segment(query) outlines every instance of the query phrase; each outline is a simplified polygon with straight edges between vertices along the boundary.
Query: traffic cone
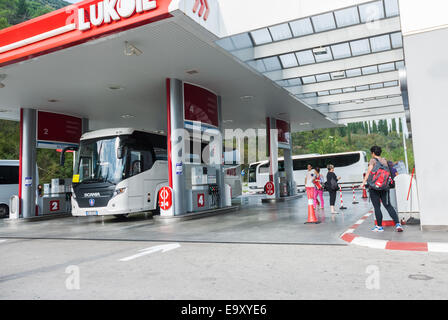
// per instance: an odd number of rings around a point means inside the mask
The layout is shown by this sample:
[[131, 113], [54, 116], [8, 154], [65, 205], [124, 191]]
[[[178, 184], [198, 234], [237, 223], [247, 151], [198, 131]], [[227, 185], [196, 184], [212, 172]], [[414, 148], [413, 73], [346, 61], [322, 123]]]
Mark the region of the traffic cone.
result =
[[365, 186], [363, 188], [363, 192], [362, 197], [363, 199], [367, 199], [368, 198]]
[[312, 198], [308, 198], [308, 221], [304, 224], [319, 224], [320, 222], [316, 217], [313, 203], [313, 199]]

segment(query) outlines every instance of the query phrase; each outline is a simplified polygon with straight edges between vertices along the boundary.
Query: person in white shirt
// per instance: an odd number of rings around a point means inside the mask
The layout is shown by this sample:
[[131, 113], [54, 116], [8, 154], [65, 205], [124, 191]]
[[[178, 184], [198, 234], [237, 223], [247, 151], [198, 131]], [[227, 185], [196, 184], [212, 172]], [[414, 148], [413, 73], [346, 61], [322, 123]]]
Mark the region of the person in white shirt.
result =
[[308, 170], [306, 174], [305, 181], [305, 186], [308, 198], [309, 199], [314, 199], [314, 192], [315, 186], [313, 182], [317, 175], [315, 171], [310, 164], [308, 164], [307, 169]]

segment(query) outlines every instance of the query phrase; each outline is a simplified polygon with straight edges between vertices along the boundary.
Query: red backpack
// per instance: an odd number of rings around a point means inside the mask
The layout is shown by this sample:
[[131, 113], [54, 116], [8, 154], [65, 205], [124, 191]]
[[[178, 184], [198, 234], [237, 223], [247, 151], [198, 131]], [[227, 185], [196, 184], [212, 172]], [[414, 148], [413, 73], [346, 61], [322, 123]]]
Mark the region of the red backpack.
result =
[[368, 179], [368, 184], [370, 188], [370, 189], [379, 190], [389, 190], [390, 188], [391, 176], [389, 169], [389, 167], [384, 165], [376, 158], [375, 159], [377, 162], [372, 170]]

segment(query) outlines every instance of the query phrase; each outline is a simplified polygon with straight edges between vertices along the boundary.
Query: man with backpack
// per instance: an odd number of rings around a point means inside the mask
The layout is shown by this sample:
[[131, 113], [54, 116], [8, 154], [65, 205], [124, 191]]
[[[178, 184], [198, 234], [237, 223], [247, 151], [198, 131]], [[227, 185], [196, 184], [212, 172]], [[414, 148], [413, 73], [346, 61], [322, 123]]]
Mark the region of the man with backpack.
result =
[[370, 198], [374, 207], [377, 224], [372, 230], [374, 232], [384, 232], [382, 225], [383, 218], [381, 210], [381, 201], [384, 206], [393, 220], [395, 224], [397, 232], [403, 232], [403, 229], [400, 223], [397, 213], [390, 203], [390, 196], [389, 194], [390, 186], [393, 182], [388, 164], [388, 163], [385, 159], [381, 157], [382, 149], [378, 146], [373, 146], [370, 150], [372, 154], [372, 158], [369, 163], [368, 169], [361, 186], [362, 189], [367, 184], [369, 188]]

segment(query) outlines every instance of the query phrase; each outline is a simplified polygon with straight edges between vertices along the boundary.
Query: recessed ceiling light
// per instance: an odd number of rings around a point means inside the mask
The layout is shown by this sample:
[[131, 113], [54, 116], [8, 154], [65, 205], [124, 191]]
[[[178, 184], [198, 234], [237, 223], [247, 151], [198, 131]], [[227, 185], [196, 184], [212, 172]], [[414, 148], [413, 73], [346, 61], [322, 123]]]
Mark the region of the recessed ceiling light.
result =
[[310, 125], [310, 123], [309, 122], [306, 122], [298, 124], [301, 126]]
[[48, 102], [53, 103], [58, 102], [61, 100], [53, 99], [49, 99]]
[[231, 123], [234, 121], [232, 120], [223, 120], [223, 123]]
[[128, 114], [124, 114], [120, 116], [124, 119], [130, 119], [136, 117], [134, 115]]
[[194, 75], [199, 73], [199, 71], [195, 70], [189, 70], [185, 71], [185, 72], [190, 75]]
[[240, 97], [241, 101], [246, 102], [252, 101], [254, 97], [249, 95], [247, 96], [242, 96]]
[[119, 90], [123, 90], [124, 88], [124, 87], [116, 85], [112, 85], [107, 88], [114, 91]]

